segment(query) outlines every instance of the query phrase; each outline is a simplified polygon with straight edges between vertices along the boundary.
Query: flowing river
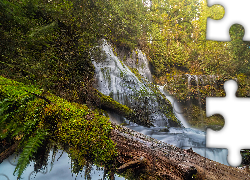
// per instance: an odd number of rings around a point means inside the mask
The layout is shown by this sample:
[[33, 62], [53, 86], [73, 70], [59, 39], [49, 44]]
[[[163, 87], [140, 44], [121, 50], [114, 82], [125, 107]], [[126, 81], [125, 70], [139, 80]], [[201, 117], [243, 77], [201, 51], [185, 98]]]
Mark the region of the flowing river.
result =
[[[103, 61], [92, 60], [95, 67], [96, 79], [96, 88], [105, 95], [110, 95], [115, 100], [122, 104], [126, 105], [132, 108], [139, 104], [139, 108], [146, 109], [155, 127], [144, 127], [128, 121], [124, 118], [116, 114], [109, 112], [110, 119], [115, 122], [120, 123], [127, 123], [127, 127], [164, 142], [184, 149], [192, 148], [197, 153], [212, 160], [228, 165], [227, 160], [227, 149], [206, 148], [206, 132], [191, 128], [190, 127], [180, 112], [179, 114], [180, 108], [175, 102], [174, 98], [164, 91], [164, 86], [157, 86], [158, 90], [163, 96], [169, 100], [176, 111], [174, 111], [175, 115], [182, 125], [180, 128], [175, 127], [171, 127], [167, 117], [161, 109], [161, 105], [154, 93], [156, 92], [150, 87], [152, 79], [147, 60], [145, 55], [139, 50], [133, 52], [127, 63], [130, 67], [130, 68], [121, 61], [114, 55], [112, 47], [104, 40], [101, 48], [103, 51]], [[36, 174], [34, 171], [34, 163], [31, 163], [24, 172], [22, 178], [26, 180], [36, 179], [37, 180], [48, 179], [52, 180], [57, 179], [69, 180], [80, 179], [84, 179], [84, 171], [77, 175], [71, 173], [71, 161], [66, 152], [60, 151], [57, 152], [54, 163], [52, 163], [52, 151], [51, 151], [48, 162], [48, 166]], [[13, 155], [0, 164], [0, 180], [17, 180], [13, 173], [18, 159]], [[103, 179], [104, 170], [93, 165], [89, 178], [96, 180], [100, 180]], [[142, 78], [140, 79], [130, 70], [135, 67]], [[116, 175], [114, 179], [118, 180], [125, 179]], [[145, 98], [140, 98], [143, 94], [147, 96], [146, 103], [145, 102]], [[168, 127], [166, 131], [166, 126]]]

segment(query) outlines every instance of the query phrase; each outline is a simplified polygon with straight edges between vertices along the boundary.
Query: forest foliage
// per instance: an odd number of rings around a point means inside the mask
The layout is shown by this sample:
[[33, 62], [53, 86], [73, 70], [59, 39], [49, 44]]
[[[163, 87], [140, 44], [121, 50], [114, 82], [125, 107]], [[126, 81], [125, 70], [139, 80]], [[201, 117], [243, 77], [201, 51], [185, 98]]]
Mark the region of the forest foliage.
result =
[[232, 78], [242, 77], [245, 81], [250, 74], [249, 63], [249, 42], [242, 42], [244, 31], [241, 26], [233, 26], [230, 30], [232, 41], [228, 42], [207, 41], [205, 37], [206, 31], [206, 17], [221, 18], [224, 13], [223, 7], [207, 8], [206, 1], [188, 0], [161, 0], [143, 1], [129, 0], [125, 1], [113, 0], [109, 1], [77, 0], [72, 1], [62, 0], [45, 1], [41, 0], [26, 0], [14, 1], [4, 0], [0, 2], [1, 17], [0, 22], [1, 46], [0, 50], [1, 74], [7, 77], [31, 84], [35, 84], [46, 89], [51, 90], [56, 94], [71, 101], [77, 101], [82, 103], [91, 102], [90, 96], [86, 95], [92, 86], [94, 73], [94, 68], [91, 62], [91, 54], [99, 53], [95, 48], [100, 40], [104, 38], [113, 43], [117, 47], [132, 50], [137, 46], [147, 54], [156, 83], [166, 83], [168, 76], [187, 74], [204, 75], [217, 75]]
[[[87, 152], [93, 151], [91, 158], [101, 162], [108, 159], [114, 152], [113, 145], [108, 138], [109, 125], [106, 118], [88, 109], [95, 109], [99, 110], [104, 106], [129, 116], [134, 113], [129, 109], [115, 102], [95, 90], [93, 86], [94, 80], [94, 67], [91, 61], [92, 56], [98, 56], [99, 51], [97, 47], [101, 39], [107, 39], [114, 47], [129, 51], [139, 48], [145, 52], [149, 60], [155, 83], [160, 84], [168, 84], [167, 89], [180, 101], [187, 105], [187, 98], [192, 99], [193, 106], [192, 115], [193, 125], [202, 125], [193, 115], [197, 116], [204, 113], [204, 97], [209, 96], [224, 96], [224, 91], [221, 85], [227, 78], [236, 78], [239, 83], [238, 96], [248, 96], [250, 69], [249, 49], [250, 43], [242, 41], [244, 30], [240, 25], [231, 26], [230, 33], [232, 41], [228, 42], [209, 41], [205, 39], [206, 31], [206, 19], [210, 16], [218, 19], [223, 16], [224, 10], [219, 7], [207, 9], [206, 0], [74, 0], [0, 0], [0, 42], [1, 108], [1, 129], [2, 139], [10, 137], [11, 141], [21, 140], [20, 147], [33, 146], [33, 151], [23, 151], [22, 165], [27, 165], [28, 160], [39, 148], [43, 141], [54, 141], [57, 137], [62, 142], [69, 142], [73, 149], [72, 154], [85, 156]], [[186, 75], [203, 75], [207, 77], [216, 76], [216, 83], [195, 84], [195, 81], [189, 88]], [[69, 137], [78, 135], [76, 131], [92, 129], [89, 133], [94, 133], [95, 138], [104, 137], [100, 139], [101, 144], [97, 144], [86, 136], [73, 139]], [[74, 132], [59, 129], [63, 127], [76, 127]], [[19, 177], [26, 166], [17, 165]], [[49, 100], [38, 98], [34, 94], [40, 95], [44, 93]], [[95, 143], [92, 147], [88, 144], [84, 147], [81, 143]], [[84, 148], [80, 152], [72, 146], [79, 147]], [[22, 82], [30, 86], [19, 85], [16, 81]], [[110, 151], [102, 149], [102, 142]], [[19, 123], [11, 123], [16, 117]], [[19, 89], [12, 89], [17, 84]], [[57, 123], [58, 127], [52, 127], [52, 125]], [[33, 96], [27, 92], [34, 92]], [[98, 158], [97, 154], [104, 154]], [[43, 89], [41, 93], [37, 88]], [[87, 138], [88, 141], [79, 140]], [[221, 125], [221, 120], [216, 121]], [[34, 85], [36, 88], [29, 88]], [[53, 136], [48, 137], [52, 132]]]

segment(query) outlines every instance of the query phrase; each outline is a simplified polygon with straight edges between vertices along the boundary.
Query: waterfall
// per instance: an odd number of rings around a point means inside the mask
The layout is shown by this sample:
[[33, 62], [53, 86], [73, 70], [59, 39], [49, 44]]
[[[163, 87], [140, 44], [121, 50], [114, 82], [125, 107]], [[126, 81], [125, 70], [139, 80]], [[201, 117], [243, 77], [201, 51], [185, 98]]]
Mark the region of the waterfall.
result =
[[112, 47], [104, 40], [102, 41], [104, 41], [102, 45], [101, 44], [101, 49], [103, 50], [105, 58], [100, 61], [93, 59], [93, 64], [95, 67], [95, 73], [97, 81], [97, 87], [96, 87], [99, 91], [105, 95], [111, 96], [114, 100], [122, 104], [127, 105], [128, 105], [133, 102], [132, 98], [135, 94], [135, 93], [140, 91], [142, 89], [146, 90], [146, 93], [150, 94], [151, 92], [150, 90], [146, 88], [144, 84], [137, 78], [135, 74], [131, 72], [129, 68], [114, 55]]
[[[174, 112], [178, 120], [182, 123], [185, 128], [168, 127], [168, 129], [164, 129], [166, 124], [167, 119], [164, 114], [157, 110], [161, 104], [157, 102], [153, 91], [150, 87], [150, 83], [152, 80], [146, 57], [139, 49], [132, 53], [132, 57], [125, 62], [120, 61], [118, 57], [114, 55], [112, 47], [104, 40], [101, 47], [105, 56], [101, 61], [93, 59], [93, 63], [95, 67], [97, 89], [105, 95], [110, 95], [115, 100], [122, 104], [130, 105], [136, 102], [135, 97], [136, 94], [137, 98], [143, 94], [148, 96], [148, 103], [151, 109], [153, 109], [150, 116], [155, 121], [155, 127], [151, 127], [149, 128], [138, 125], [134, 123], [130, 123], [127, 127], [147, 135], [164, 142], [184, 149], [191, 148], [197, 153], [212, 160], [228, 165], [227, 160], [227, 150], [225, 149], [206, 148], [205, 137], [206, 139], [206, 132], [190, 128], [182, 114], [182, 111], [176, 100], [166, 92], [164, 90], [164, 86], [158, 86], [159, 91], [170, 101], [174, 109]], [[198, 80], [202, 78], [197, 75], [187, 75], [188, 79], [188, 87], [190, 87], [192, 78], [197, 84], [197, 90], [199, 90]], [[120, 115], [109, 113], [110, 117], [113, 121], [122, 122], [123, 119]], [[136, 68], [143, 79], [139, 79], [129, 68]], [[214, 76], [210, 77], [214, 79]]]
[[161, 93], [165, 95], [165, 96], [171, 103], [173, 107], [174, 112], [176, 117], [182, 124], [185, 128], [189, 128], [190, 127], [186, 120], [182, 114], [182, 110], [177, 101], [170, 95], [166, 92], [164, 90], [164, 86], [158, 86], [159, 89]]
[[[126, 62], [129, 66], [125, 66], [125, 62], [121, 61], [118, 57], [114, 55], [113, 48], [108, 44], [106, 40], [104, 40], [100, 47], [103, 52], [104, 59], [99, 60], [93, 59], [93, 64], [95, 68], [96, 88], [102, 93], [110, 96], [116, 101], [133, 109], [136, 109], [141, 112], [143, 111], [147, 111], [149, 115], [148, 116], [151, 122], [156, 126], [160, 126], [162, 127], [169, 126], [168, 119], [164, 113], [168, 113], [162, 110], [162, 106], [168, 106], [159, 102], [159, 97], [150, 86], [152, 79], [147, 60], [146, 56], [139, 50], [133, 51], [131, 58], [129, 57]], [[130, 70], [136, 69], [140, 75], [140, 79]], [[165, 99], [161, 97], [161, 101]]]
[[115, 94], [119, 96], [113, 96], [114, 99], [119, 102], [123, 104], [124, 104], [122, 97], [125, 94], [134, 94], [133, 89], [136, 90], [140, 90], [140, 89], [145, 87], [138, 79], [129, 69], [129, 68], [122, 63], [118, 58], [118, 57], [114, 55], [112, 47], [104, 40], [104, 42], [101, 47], [103, 51], [106, 54], [103, 54], [107, 57], [101, 61], [92, 61], [95, 67], [95, 71], [98, 82], [98, 90], [104, 94], [106, 95], [110, 95]]

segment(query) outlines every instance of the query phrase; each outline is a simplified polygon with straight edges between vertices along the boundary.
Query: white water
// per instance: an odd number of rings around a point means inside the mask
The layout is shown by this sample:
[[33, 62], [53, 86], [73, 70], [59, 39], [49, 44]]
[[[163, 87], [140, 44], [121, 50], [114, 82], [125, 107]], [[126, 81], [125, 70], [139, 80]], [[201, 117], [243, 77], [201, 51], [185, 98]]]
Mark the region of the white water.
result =
[[97, 82], [97, 87], [99, 91], [106, 95], [111, 95], [114, 99], [115, 100], [123, 104], [125, 104], [125, 97], [123, 96], [131, 96], [136, 92], [141, 90], [139, 89], [144, 89], [145, 85], [139, 81], [139, 80], [129, 69], [129, 68], [120, 61], [117, 56], [114, 55], [112, 47], [108, 45], [106, 41], [104, 39], [104, 42], [101, 47], [104, 52], [106, 56], [105, 60], [99, 61], [93, 60], [93, 63], [95, 67], [95, 71]]
[[132, 55], [132, 58], [127, 62], [131, 68], [137, 68], [143, 79], [141, 82], [136, 75], [130, 71], [128, 67], [114, 55], [112, 47], [104, 40], [101, 47], [106, 58], [101, 60], [97, 60], [93, 59], [93, 65], [95, 66], [96, 84], [96, 88], [102, 93], [106, 95], [110, 95], [116, 101], [131, 108], [135, 108], [141, 111], [148, 111], [149, 115], [149, 119], [152, 121], [155, 126], [168, 126], [168, 119], [161, 110], [160, 104], [157, 100], [156, 96], [153, 91], [146, 83], [150, 83], [152, 79], [150, 71], [148, 65], [146, 57], [140, 50], [137, 50], [137, 55], [138, 59], [136, 59], [136, 55], [135, 51]]
[[161, 93], [165, 95], [165, 96], [171, 103], [173, 107], [174, 112], [177, 119], [182, 123], [185, 128], [189, 128], [190, 127], [186, 120], [182, 114], [182, 111], [180, 106], [179, 105], [177, 100], [173, 98], [174, 97], [168, 94], [168, 93], [164, 91], [164, 86], [158, 86], [159, 89]]

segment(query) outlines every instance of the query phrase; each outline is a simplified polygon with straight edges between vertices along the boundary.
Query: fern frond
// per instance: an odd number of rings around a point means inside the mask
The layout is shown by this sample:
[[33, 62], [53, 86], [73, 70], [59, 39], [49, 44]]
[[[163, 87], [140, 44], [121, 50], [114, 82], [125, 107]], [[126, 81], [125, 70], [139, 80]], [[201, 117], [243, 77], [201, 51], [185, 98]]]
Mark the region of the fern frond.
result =
[[15, 169], [14, 174], [17, 172], [18, 177], [20, 178], [23, 172], [26, 168], [28, 164], [29, 164], [31, 159], [41, 145], [47, 134], [47, 132], [43, 129], [38, 129], [34, 137], [30, 137], [28, 141], [23, 149], [22, 153], [21, 153], [19, 158], [18, 161], [17, 165]]
[[[20, 119], [20, 120], [23, 118], [25, 114], [25, 110], [27, 106], [28, 102], [34, 99], [34, 96], [25, 96], [21, 98], [20, 98], [17, 100], [9, 99], [7, 98], [0, 102], [0, 126], [2, 127], [0, 130], [4, 129], [8, 131], [4, 133], [3, 133], [0, 131], [0, 138], [2, 139], [7, 137], [11, 132], [12, 135], [10, 136], [14, 137], [15, 136], [24, 129], [24, 128], [22, 123], [16, 124], [17, 120]], [[20, 121], [18, 121], [18, 122], [22, 122]]]
[[4, 99], [4, 100], [0, 102], [0, 117], [4, 116], [6, 114], [10, 108], [14, 103], [14, 101], [9, 99]]

